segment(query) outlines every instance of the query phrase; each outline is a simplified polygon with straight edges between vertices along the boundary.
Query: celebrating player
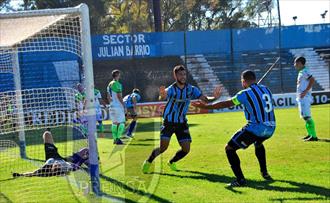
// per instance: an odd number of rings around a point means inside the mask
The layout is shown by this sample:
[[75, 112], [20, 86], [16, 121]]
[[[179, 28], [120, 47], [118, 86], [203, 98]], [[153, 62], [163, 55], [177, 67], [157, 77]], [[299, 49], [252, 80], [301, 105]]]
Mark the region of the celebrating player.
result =
[[64, 158], [59, 154], [57, 148], [54, 144], [52, 135], [50, 131], [45, 131], [43, 135], [45, 154], [46, 161], [44, 165], [38, 169], [32, 172], [18, 173], [14, 172], [12, 177], [21, 177], [19, 176], [30, 177], [37, 176], [42, 177], [46, 177], [62, 175], [68, 175], [71, 171], [75, 171], [81, 168], [81, 165], [84, 164], [89, 165], [88, 159], [89, 157], [89, 152], [87, 148], [83, 148], [78, 151], [71, 156]]
[[181, 148], [175, 155], [170, 161], [169, 159], [168, 165], [172, 170], [177, 171], [176, 162], [182, 159], [189, 153], [190, 149], [190, 144], [192, 140], [190, 134], [186, 116], [189, 106], [191, 99], [199, 99], [205, 102], [209, 102], [219, 98], [220, 94], [220, 87], [214, 91], [214, 98], [209, 99], [201, 93], [199, 89], [191, 85], [186, 83], [186, 70], [183, 65], [179, 65], [174, 67], [173, 71], [173, 75], [176, 81], [173, 84], [166, 88], [163, 86], [160, 87], [160, 99], [166, 99], [167, 101], [163, 114], [163, 124], [161, 128], [160, 137], [160, 147], [155, 148], [152, 152], [147, 160], [145, 160], [142, 166], [142, 172], [147, 173], [153, 160], [162, 153], [165, 152], [169, 145], [172, 134], [175, 133]]
[[110, 102], [110, 115], [112, 122], [112, 135], [114, 140], [114, 144], [120, 145], [123, 144], [123, 143], [120, 138], [123, 133], [125, 129], [125, 105], [123, 101], [122, 94], [122, 85], [119, 81], [120, 77], [120, 71], [118, 70], [113, 70], [112, 73], [113, 80], [109, 83], [108, 88], [107, 86], [108, 99]]
[[272, 92], [265, 86], [256, 84], [256, 77], [254, 71], [247, 70], [241, 73], [241, 82], [244, 89], [236, 94], [234, 97], [226, 101], [222, 101], [212, 104], [207, 105], [199, 102], [192, 104], [195, 106], [208, 109], [220, 109], [242, 104], [244, 107], [245, 116], [248, 123], [241, 129], [235, 133], [231, 139], [227, 144], [225, 148], [228, 160], [237, 179], [228, 185], [231, 186], [244, 186], [246, 182], [240, 166], [240, 160], [236, 152], [239, 148], [245, 149], [254, 142], [255, 148], [255, 154], [259, 162], [262, 177], [267, 180], [272, 180], [271, 176], [268, 174], [266, 164], [266, 154], [263, 142], [272, 136], [275, 130], [276, 123], [275, 122], [275, 116], [272, 103]]
[[131, 137], [133, 137], [133, 133], [136, 127], [137, 123], [137, 115], [136, 106], [137, 102], [139, 102], [141, 98], [139, 89], [134, 88], [131, 94], [125, 96], [123, 100], [125, 104], [127, 111], [128, 116], [132, 118], [133, 119], [129, 125], [126, 135], [126, 136]]
[[297, 81], [297, 88], [296, 101], [297, 101], [300, 114], [300, 117], [304, 119], [305, 121], [305, 126], [307, 130], [307, 136], [303, 138], [305, 142], [306, 141], [318, 141], [316, 134], [315, 128], [315, 124], [311, 116], [311, 103], [313, 102], [313, 98], [311, 93], [312, 91], [312, 87], [315, 81], [314, 77], [312, 75], [307, 67], [305, 66], [306, 60], [304, 57], [299, 57], [295, 59], [294, 64], [295, 68], [299, 71]]

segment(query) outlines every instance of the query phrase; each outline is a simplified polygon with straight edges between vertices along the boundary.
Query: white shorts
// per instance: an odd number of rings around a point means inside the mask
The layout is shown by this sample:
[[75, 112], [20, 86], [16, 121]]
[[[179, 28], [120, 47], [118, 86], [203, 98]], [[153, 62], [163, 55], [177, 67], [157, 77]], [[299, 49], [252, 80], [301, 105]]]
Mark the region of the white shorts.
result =
[[299, 112], [301, 118], [307, 117], [311, 117], [311, 112], [310, 107], [311, 109], [311, 105], [313, 102], [313, 97], [309, 96], [306, 96], [302, 99], [297, 99], [298, 106]]
[[123, 108], [119, 107], [110, 107], [110, 118], [112, 121], [112, 123], [125, 123], [125, 112]]

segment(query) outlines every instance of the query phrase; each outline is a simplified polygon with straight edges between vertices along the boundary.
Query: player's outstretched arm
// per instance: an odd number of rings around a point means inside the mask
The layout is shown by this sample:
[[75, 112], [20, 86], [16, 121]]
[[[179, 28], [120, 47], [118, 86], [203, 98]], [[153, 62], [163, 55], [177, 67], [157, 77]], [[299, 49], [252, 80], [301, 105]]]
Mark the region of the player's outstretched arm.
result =
[[222, 101], [212, 104], [207, 104], [203, 102], [193, 102], [192, 105], [199, 108], [208, 109], [218, 109], [227, 108], [231, 107], [235, 105], [231, 99], [230, 100]]
[[222, 93], [222, 88], [221, 86], [217, 86], [214, 90], [213, 92], [213, 96], [212, 97], [208, 96], [206, 96], [202, 95], [199, 99], [203, 102], [205, 103], [209, 103], [214, 101], [220, 98], [220, 97]]
[[166, 86], [161, 86], [159, 89], [159, 100], [165, 100], [167, 96], [167, 91], [165, 87]]

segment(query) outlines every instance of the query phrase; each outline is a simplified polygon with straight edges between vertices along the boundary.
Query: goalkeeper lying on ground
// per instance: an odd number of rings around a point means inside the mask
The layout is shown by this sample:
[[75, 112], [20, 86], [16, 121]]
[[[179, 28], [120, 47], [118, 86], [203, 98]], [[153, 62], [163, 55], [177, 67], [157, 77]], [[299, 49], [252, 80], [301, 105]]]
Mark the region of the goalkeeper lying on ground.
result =
[[81, 168], [81, 165], [84, 164], [88, 166], [88, 159], [89, 155], [88, 148], [82, 148], [77, 152], [72, 154], [72, 156], [66, 157], [64, 158], [58, 153], [57, 148], [54, 144], [53, 138], [51, 132], [48, 130], [44, 132], [43, 136], [45, 151], [45, 156], [46, 160], [45, 164], [38, 169], [32, 172], [20, 173], [12, 173], [13, 177], [20, 177], [18, 176], [30, 177], [37, 176], [42, 177], [46, 177], [62, 175], [68, 175], [71, 171], [75, 171]]

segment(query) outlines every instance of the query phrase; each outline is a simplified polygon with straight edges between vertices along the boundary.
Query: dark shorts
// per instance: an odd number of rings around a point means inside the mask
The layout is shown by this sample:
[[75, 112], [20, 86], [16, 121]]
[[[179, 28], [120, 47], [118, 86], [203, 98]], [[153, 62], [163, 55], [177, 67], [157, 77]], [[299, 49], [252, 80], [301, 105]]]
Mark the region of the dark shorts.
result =
[[127, 116], [133, 118], [137, 117], [137, 114], [134, 110], [134, 108], [127, 108]]
[[164, 122], [162, 126], [161, 127], [161, 131], [160, 133], [161, 139], [170, 140], [173, 133], [175, 133], [178, 141], [179, 143], [184, 142], [190, 142], [192, 141], [189, 130], [189, 127], [187, 123], [176, 123]]
[[257, 136], [245, 129], [247, 128], [243, 127], [242, 129], [238, 131], [232, 136], [231, 140], [227, 143], [228, 145], [236, 150], [241, 148], [244, 149], [248, 148], [251, 144], [255, 144], [256, 146], [260, 145], [266, 140], [271, 137], [263, 137]]
[[47, 160], [51, 158], [58, 159], [65, 159], [59, 155], [57, 148], [54, 144], [46, 143], [44, 144], [45, 154], [45, 160]]

